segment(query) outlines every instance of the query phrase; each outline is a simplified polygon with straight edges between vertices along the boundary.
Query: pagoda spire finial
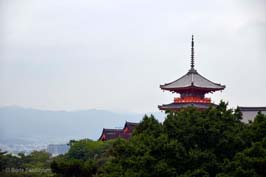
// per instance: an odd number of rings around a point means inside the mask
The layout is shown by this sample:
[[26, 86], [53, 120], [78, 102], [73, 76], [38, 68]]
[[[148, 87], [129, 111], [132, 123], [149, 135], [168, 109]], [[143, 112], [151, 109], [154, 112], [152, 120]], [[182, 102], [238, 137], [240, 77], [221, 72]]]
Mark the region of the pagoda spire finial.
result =
[[192, 35], [191, 48], [191, 69], [194, 69], [194, 35]]

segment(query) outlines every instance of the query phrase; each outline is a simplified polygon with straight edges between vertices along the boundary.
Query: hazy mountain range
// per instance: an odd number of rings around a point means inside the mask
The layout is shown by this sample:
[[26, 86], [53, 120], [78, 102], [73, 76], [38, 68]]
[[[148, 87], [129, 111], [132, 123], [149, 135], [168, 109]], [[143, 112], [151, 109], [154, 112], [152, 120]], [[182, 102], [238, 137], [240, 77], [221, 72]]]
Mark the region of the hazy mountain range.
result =
[[[142, 118], [144, 114], [128, 113], [120, 113], [103, 110], [92, 109], [76, 111], [49, 111], [13, 106], [0, 108], [0, 143], [4, 144], [33, 143], [65, 143], [72, 139], [90, 138], [95, 140], [99, 138], [102, 128], [120, 128], [124, 126], [125, 121], [139, 122]], [[160, 112], [151, 113], [159, 120], [162, 121], [164, 117], [164, 113]]]

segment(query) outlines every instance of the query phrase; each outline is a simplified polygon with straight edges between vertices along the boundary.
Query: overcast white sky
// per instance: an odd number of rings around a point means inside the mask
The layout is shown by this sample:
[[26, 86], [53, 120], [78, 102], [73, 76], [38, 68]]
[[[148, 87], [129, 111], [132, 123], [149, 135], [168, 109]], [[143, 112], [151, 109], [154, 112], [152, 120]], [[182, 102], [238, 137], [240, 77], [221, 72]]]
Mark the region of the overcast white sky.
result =
[[231, 106], [266, 106], [266, 0], [213, 0], [195, 1], [166, 0], [162, 1], [150, 0], [136, 0], [132, 1], [120, 0], [66, 0], [62, 1], [48, 0], [0, 0], [0, 106], [16, 105], [20, 106], [52, 110], [75, 110], [95, 108], [117, 111], [144, 112], [157, 111], [157, 105], [172, 102], [175, 95], [160, 90], [159, 85], [175, 80], [185, 74], [189, 68], [191, 34], [195, 35], [195, 66], [199, 73], [212, 81], [226, 85], [226, 89], [222, 92], [218, 92], [210, 95], [215, 103], [222, 99], [229, 102]]

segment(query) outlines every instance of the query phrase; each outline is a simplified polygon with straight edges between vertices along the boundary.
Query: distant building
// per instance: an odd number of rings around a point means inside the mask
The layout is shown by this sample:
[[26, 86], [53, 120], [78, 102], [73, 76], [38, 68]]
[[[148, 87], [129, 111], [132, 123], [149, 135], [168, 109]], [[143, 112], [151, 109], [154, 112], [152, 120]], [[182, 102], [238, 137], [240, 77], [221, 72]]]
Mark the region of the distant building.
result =
[[258, 113], [259, 112], [264, 113], [262, 114], [266, 114], [266, 107], [242, 107], [240, 106], [239, 108], [242, 113], [242, 119], [243, 117], [242, 121], [246, 123], [250, 122], [248, 121], [253, 121], [256, 116]]
[[114, 139], [119, 137], [123, 138], [128, 139], [131, 137], [133, 130], [138, 124], [139, 123], [126, 122], [123, 129], [106, 129], [104, 128], [100, 137], [99, 140], [104, 141], [111, 140], [109, 139]]
[[68, 151], [70, 147], [66, 144], [50, 144], [49, 146], [48, 144], [47, 151], [48, 152], [54, 156], [62, 154], [65, 154], [67, 151], [68, 153]]

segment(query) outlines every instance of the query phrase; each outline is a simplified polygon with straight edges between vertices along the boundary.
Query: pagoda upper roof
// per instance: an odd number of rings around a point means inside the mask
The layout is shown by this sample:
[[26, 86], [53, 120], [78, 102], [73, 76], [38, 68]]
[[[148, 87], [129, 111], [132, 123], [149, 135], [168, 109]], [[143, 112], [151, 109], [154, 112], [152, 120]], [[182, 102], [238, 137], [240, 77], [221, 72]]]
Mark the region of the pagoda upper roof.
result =
[[199, 91], [204, 93], [211, 92], [219, 90], [223, 90], [225, 87], [225, 86], [211, 81], [200, 75], [194, 68], [195, 64], [194, 59], [194, 39], [192, 34], [191, 49], [191, 69], [185, 75], [178, 79], [172, 82], [164, 84], [165, 85], [160, 85], [160, 88], [164, 90], [168, 90], [173, 92], [177, 92], [180, 93], [188, 91], [190, 92], [193, 90], [199, 90]]
[[185, 74], [185, 75], [178, 79], [172, 82], [164, 84], [165, 85], [160, 85], [160, 88], [164, 90], [167, 90], [175, 92], [180, 92], [184, 91], [188, 89], [195, 89], [202, 90], [208, 92], [220, 90], [222, 90], [226, 87], [225, 86], [217, 83], [215, 83], [207, 79], [201, 75], [193, 68], [191, 68], [188, 73]]

